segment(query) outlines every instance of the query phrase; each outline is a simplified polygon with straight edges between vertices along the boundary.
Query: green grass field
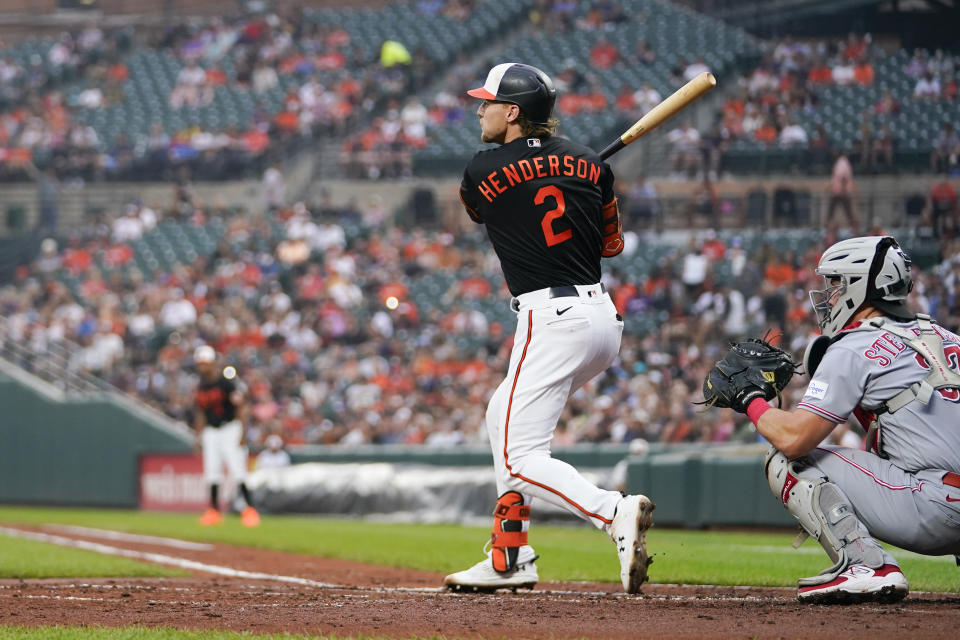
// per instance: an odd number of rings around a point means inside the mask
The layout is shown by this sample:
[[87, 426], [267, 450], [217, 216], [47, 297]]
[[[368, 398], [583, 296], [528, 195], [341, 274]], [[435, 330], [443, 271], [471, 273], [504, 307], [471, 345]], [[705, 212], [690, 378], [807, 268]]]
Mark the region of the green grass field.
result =
[[100, 554], [95, 552], [68, 548], [46, 543], [12, 537], [0, 536], [0, 578], [12, 578], [35, 579], [39, 578], [124, 577], [170, 577], [191, 575], [187, 572], [135, 561], [125, 558]]
[[[194, 515], [115, 510], [65, 509], [0, 506], [0, 523], [45, 524], [68, 524], [192, 540], [264, 548], [444, 573], [462, 569], [477, 561], [490, 530], [485, 527], [401, 524], [309, 516], [264, 516], [261, 526], [255, 529], [242, 528], [237, 517], [230, 517], [221, 527], [201, 528]], [[793, 534], [781, 533], [671, 530], [655, 528], [648, 534], [648, 546], [654, 559], [650, 574], [653, 583], [779, 586], [794, 586], [798, 577], [816, 574], [831, 563], [817, 544], [808, 540], [798, 551], [790, 547]], [[602, 533], [585, 526], [550, 526], [534, 524], [530, 539], [542, 559], [537, 563], [542, 581], [584, 581], [617, 582], [619, 572], [616, 556], [609, 540]], [[118, 565], [108, 564], [100, 555], [30, 542], [56, 551], [62, 559], [38, 568], [7, 560], [8, 542], [18, 545], [24, 542], [3, 536], [0, 548], [0, 578], [47, 576], [79, 576], [96, 577], [138, 575], [171, 575], [167, 570], [111, 558]], [[923, 556], [893, 549], [915, 591], [957, 592], [960, 573], [952, 558]], [[47, 552], [29, 554], [38, 562]], [[150, 573], [122, 573], [143, 568]]]

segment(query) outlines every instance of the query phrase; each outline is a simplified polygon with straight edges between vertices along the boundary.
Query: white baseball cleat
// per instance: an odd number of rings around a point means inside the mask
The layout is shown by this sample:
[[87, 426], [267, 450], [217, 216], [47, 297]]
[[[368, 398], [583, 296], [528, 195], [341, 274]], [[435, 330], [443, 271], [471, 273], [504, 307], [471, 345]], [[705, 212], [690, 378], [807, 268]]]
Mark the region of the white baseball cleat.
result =
[[804, 586], [801, 579], [797, 597], [800, 602], [819, 604], [841, 604], [866, 602], [893, 603], [902, 600], [908, 593], [908, 582], [897, 565], [887, 564], [875, 569], [862, 564], [853, 564], [833, 579], [822, 584]]
[[648, 556], [645, 539], [646, 532], [653, 524], [652, 513], [655, 507], [650, 499], [642, 495], [630, 495], [625, 497], [618, 503], [615, 514], [608, 531], [611, 538], [616, 545], [621, 568], [621, 579], [624, 590], [632, 594], [638, 593], [642, 584], [647, 578], [647, 567], [652, 561]]
[[456, 591], [493, 592], [498, 589], [507, 588], [513, 589], [522, 588], [532, 589], [538, 581], [538, 575], [535, 563], [536, 557], [526, 563], [518, 563], [513, 570], [505, 573], [497, 572], [493, 567], [492, 561], [489, 556], [469, 569], [446, 576], [443, 583], [447, 588]]

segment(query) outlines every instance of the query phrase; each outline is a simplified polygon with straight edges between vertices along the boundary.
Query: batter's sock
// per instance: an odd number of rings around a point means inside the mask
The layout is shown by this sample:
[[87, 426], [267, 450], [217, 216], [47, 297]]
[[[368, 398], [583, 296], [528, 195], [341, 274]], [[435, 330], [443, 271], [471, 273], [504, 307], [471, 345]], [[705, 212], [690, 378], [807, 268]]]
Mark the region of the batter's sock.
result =
[[211, 508], [219, 511], [218, 492], [219, 488], [219, 484], [210, 484], [210, 502]]
[[245, 483], [241, 482], [239, 486], [241, 493], [245, 501], [248, 506], [253, 506], [248, 489]]

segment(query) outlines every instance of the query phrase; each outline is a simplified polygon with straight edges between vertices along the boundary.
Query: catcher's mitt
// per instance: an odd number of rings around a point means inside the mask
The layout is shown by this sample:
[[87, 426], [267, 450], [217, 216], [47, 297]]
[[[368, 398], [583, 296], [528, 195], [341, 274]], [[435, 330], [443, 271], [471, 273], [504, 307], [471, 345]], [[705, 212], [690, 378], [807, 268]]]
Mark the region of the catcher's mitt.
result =
[[744, 414], [750, 402], [759, 396], [767, 400], [777, 397], [779, 402], [781, 393], [798, 368], [789, 353], [760, 338], [753, 338], [733, 345], [729, 352], [710, 370], [703, 382], [704, 405], [731, 409]]

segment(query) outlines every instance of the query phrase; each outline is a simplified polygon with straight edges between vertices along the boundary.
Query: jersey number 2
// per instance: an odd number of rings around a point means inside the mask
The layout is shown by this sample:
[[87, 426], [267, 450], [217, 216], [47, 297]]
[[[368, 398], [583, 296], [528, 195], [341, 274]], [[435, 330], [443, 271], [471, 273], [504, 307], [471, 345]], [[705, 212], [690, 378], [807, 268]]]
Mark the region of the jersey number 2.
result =
[[552, 227], [553, 221], [563, 216], [565, 209], [565, 203], [562, 191], [556, 186], [550, 185], [540, 188], [537, 192], [534, 199], [534, 205], [539, 205], [543, 204], [546, 198], [550, 197], [554, 198], [556, 204], [555, 208], [545, 213], [541, 221], [541, 225], [547, 245], [552, 246], [564, 242], [572, 237], [572, 231], [569, 229], [559, 233], [555, 233]]

